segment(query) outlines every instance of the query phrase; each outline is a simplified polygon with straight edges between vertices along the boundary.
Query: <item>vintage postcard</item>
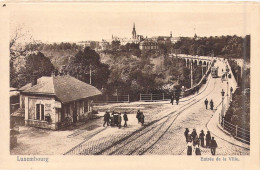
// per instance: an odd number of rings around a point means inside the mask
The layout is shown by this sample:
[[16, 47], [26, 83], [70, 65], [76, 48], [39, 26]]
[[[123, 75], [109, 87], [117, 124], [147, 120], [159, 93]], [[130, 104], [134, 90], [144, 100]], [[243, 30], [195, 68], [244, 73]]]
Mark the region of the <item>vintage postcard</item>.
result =
[[260, 4], [253, 2], [152, 2], [144, 1], [128, 2], [124, 1], [112, 2], [72, 2], [7, 2], [0, 3], [1, 29], [1, 81], [3, 89], [1, 99], [1, 142], [0, 169], [154, 169], [259, 169], [259, 90], [257, 86], [259, 81], [259, 28]]

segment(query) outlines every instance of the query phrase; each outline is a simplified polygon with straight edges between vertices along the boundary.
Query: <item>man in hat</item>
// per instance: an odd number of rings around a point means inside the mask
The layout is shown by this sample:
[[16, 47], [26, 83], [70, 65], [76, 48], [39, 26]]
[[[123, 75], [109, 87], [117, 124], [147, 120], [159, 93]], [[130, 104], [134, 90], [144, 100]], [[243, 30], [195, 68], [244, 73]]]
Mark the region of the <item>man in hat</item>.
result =
[[206, 97], [206, 100], [204, 102], [207, 110], [208, 105], [208, 101]]
[[137, 120], [138, 118], [138, 123], [140, 123], [140, 116], [141, 114], [140, 110], [138, 110], [136, 116]]
[[123, 116], [125, 123], [124, 122], [124, 127], [128, 127], [127, 126], [128, 117], [126, 112], [125, 111]]
[[207, 131], [206, 138], [206, 147], [210, 147], [211, 137], [211, 135], [209, 131]]
[[105, 126], [106, 122], [108, 127], [109, 125], [110, 115], [108, 111], [106, 111], [106, 113], [104, 115], [104, 122], [103, 126]]
[[194, 140], [197, 135], [196, 129], [194, 128], [191, 134], [193, 141], [194, 143]]
[[210, 105], [210, 109], [213, 110], [214, 106], [213, 100], [211, 98]]
[[186, 140], [187, 144], [188, 142], [189, 129], [187, 127], [184, 133]]
[[215, 142], [214, 137], [212, 137], [211, 144], [211, 151], [212, 155], [215, 155], [217, 146], [216, 140]]
[[121, 124], [122, 120], [121, 113], [119, 113], [118, 116], [118, 124], [119, 130], [121, 128]]
[[173, 106], [174, 99], [173, 95], [172, 97], [171, 95], [171, 102], [170, 102]]
[[140, 112], [140, 121], [142, 125], [143, 127], [144, 125], [144, 116], [143, 112]]
[[201, 142], [201, 146], [204, 147], [204, 137], [205, 135], [203, 130], [201, 130], [201, 132], [199, 136]]

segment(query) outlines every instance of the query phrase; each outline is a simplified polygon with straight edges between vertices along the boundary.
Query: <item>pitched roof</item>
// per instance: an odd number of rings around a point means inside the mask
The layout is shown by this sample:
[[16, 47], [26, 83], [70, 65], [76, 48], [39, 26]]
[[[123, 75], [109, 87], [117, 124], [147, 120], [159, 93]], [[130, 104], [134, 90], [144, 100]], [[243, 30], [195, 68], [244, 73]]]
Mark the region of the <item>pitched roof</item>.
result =
[[28, 84], [19, 89], [25, 93], [38, 94], [40, 94], [55, 95], [61, 102], [65, 103], [76, 100], [94, 96], [102, 94], [97, 88], [93, 86], [83, 82], [73, 77], [66, 75], [65, 76], [47, 77], [42, 77], [37, 80], [37, 84], [31, 87], [31, 83]]

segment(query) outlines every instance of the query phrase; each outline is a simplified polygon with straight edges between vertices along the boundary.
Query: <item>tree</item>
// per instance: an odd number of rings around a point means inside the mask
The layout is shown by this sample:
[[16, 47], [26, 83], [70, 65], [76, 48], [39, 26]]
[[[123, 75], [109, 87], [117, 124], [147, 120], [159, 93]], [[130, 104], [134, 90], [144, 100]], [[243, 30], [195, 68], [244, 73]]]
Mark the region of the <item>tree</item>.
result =
[[105, 86], [107, 82], [109, 74], [110, 74], [108, 65], [101, 63], [99, 54], [97, 53], [89, 47], [85, 47], [84, 51], [79, 51], [70, 61], [61, 71], [62, 74], [69, 74], [77, 78], [82, 81], [87, 82], [85, 83], [90, 83], [90, 72], [91, 74], [91, 84], [97, 87], [97, 88], [101, 88]]
[[[10, 76], [10, 83], [12, 87], [19, 87], [23, 86], [32, 81], [33, 75], [35, 78], [39, 78], [43, 76], [51, 76], [52, 72], [56, 71], [55, 70], [55, 69], [51, 62], [49, 58], [45, 57], [43, 53], [39, 52], [35, 52], [26, 56], [25, 59], [26, 60], [25, 65], [17, 72], [13, 71], [11, 72], [15, 72]], [[13, 69], [12, 67], [11, 70]]]

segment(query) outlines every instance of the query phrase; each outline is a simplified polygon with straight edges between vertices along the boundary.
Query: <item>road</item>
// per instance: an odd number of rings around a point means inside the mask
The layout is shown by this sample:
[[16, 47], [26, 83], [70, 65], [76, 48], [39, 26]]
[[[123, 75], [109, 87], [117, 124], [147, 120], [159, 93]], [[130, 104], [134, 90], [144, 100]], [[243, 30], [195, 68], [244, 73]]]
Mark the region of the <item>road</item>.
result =
[[[227, 89], [226, 81], [222, 83], [220, 78], [210, 78], [206, 85], [198, 94], [183, 101], [177, 106], [172, 109], [156, 120], [150, 122], [145, 126], [136, 130], [133, 132], [117, 133], [117, 131], [110, 131], [111, 135], [107, 135], [96, 140], [85, 141], [80, 147], [80, 152], [76, 154], [80, 154], [112, 155], [186, 155], [186, 143], [184, 135], [185, 128], [189, 128], [190, 133], [194, 127], [199, 135], [201, 130], [208, 131], [206, 126], [216, 110], [216, 107], [221, 107], [220, 103], [222, 99], [220, 91], [223, 89]], [[215, 137], [218, 144], [216, 155], [248, 155], [249, 151], [248, 149], [234, 145], [216, 136]], [[205, 109], [204, 101], [207, 97], [208, 101], [213, 100], [214, 104], [214, 110]], [[201, 155], [211, 155], [210, 150], [211, 149], [201, 148]], [[215, 66], [219, 66], [220, 72], [225, 66], [221, 61], [217, 61]]]

